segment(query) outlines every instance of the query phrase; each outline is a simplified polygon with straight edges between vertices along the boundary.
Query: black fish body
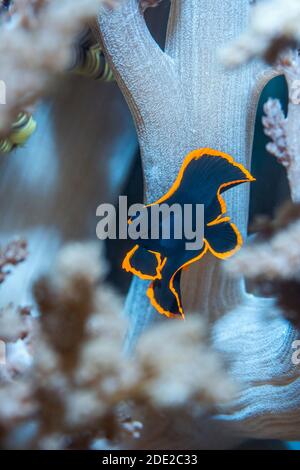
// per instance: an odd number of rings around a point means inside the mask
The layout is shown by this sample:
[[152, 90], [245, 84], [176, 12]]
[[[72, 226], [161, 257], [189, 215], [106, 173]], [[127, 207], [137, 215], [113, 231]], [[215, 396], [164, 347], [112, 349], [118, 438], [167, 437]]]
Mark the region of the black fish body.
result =
[[[242, 246], [242, 238], [239, 231], [226, 214], [226, 204], [221, 194], [239, 184], [255, 181], [253, 177], [242, 165], [237, 163], [227, 154], [206, 148], [197, 150], [187, 155], [176, 179], [169, 191], [157, 201], [145, 207], [143, 216], [147, 218], [148, 228], [147, 238], [141, 238], [135, 246], [125, 257], [122, 267], [143, 279], [152, 281], [147, 292], [149, 299], [158, 312], [169, 317], [184, 317], [184, 313], [181, 300], [180, 279], [182, 269], [199, 260], [209, 251], [219, 259], [225, 259], [233, 255]], [[181, 209], [182, 214], [187, 203], [192, 209], [192, 228], [197, 231], [196, 205], [204, 205], [204, 221], [202, 247], [195, 249], [186, 249], [187, 243], [192, 241], [186, 238], [183, 224], [185, 220], [176, 213], [168, 217], [169, 231], [169, 237], [163, 238], [163, 232], [166, 222], [162, 216], [159, 221], [158, 238], [151, 238], [151, 229], [153, 225], [152, 212], [154, 205], [157, 212], [163, 205], [167, 205], [170, 209], [175, 205]], [[174, 229], [181, 225], [182, 238], [176, 238]]]

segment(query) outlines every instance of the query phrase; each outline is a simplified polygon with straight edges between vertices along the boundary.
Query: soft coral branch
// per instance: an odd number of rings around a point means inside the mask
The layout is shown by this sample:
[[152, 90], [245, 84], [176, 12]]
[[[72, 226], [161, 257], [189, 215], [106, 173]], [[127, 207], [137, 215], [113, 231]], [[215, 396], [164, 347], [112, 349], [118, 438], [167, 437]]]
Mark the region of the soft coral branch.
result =
[[27, 257], [28, 253], [27, 248], [27, 242], [24, 240], [14, 240], [7, 245], [3, 248], [0, 248], [0, 283], [4, 281], [6, 277], [9, 273], [9, 269], [11, 266], [15, 266], [20, 263], [24, 261]]
[[278, 158], [279, 162], [286, 167], [292, 197], [295, 202], [300, 202], [300, 187], [299, 183], [300, 175], [300, 114], [300, 59], [298, 51], [289, 51], [291, 52], [280, 55], [276, 68], [279, 73], [283, 73], [287, 80], [289, 95], [289, 105], [287, 119], [284, 115], [279, 101], [270, 99], [264, 106], [264, 110], [266, 115], [263, 119], [263, 123], [266, 135], [270, 137], [272, 142], [267, 145], [267, 150]]
[[265, 116], [263, 118], [264, 133], [273, 141], [268, 143], [266, 149], [273, 155], [274, 155], [283, 166], [288, 167], [290, 164], [290, 157], [288, 151], [287, 135], [286, 124], [286, 120], [281, 104], [279, 100], [270, 98], [265, 104], [264, 107]]

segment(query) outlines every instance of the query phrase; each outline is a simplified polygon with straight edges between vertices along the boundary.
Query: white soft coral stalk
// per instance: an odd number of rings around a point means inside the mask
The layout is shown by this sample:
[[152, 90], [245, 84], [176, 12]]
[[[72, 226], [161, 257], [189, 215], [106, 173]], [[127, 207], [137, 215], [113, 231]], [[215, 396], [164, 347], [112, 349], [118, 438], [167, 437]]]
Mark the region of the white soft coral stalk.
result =
[[[249, 166], [257, 104], [261, 89], [274, 74], [263, 61], [254, 60], [245, 66], [231, 70], [225, 69], [219, 61], [218, 51], [233, 38], [238, 38], [247, 28], [253, 6], [247, 1], [172, 0], [165, 50], [160, 50], [147, 29], [136, 0], [125, 0], [119, 8], [99, 14], [99, 34], [118, 81], [131, 109], [137, 128], [143, 163], [146, 201], [151, 202], [166, 192], [174, 180], [185, 156], [189, 151], [201, 147], [209, 147], [225, 151], [234, 156], [237, 161]], [[257, 437], [293, 437], [298, 434], [299, 413], [292, 414], [299, 402], [298, 373], [291, 367], [290, 352], [293, 335], [280, 315], [275, 316], [272, 303], [246, 294], [241, 276], [234, 283], [223, 270], [220, 262], [208, 256], [184, 273], [182, 280], [183, 302], [186, 310], [196, 311], [210, 319], [213, 324], [214, 345], [232, 360], [232, 375], [243, 388], [239, 398], [218, 421], [218, 431], [221, 422], [242, 434]], [[153, 419], [154, 439], [150, 432], [148, 441], [166, 447], [174, 444], [174, 436], [178, 437], [178, 445], [213, 447], [226, 445], [225, 440], [234, 434], [227, 431], [218, 442], [221, 433], [215, 432], [212, 439], [203, 434], [203, 423], [185, 419], [175, 422], [174, 414], [169, 413], [166, 421]], [[147, 283], [134, 279], [126, 304], [126, 310], [132, 322], [128, 343], [132, 346], [141, 333], [158, 315], [150, 307], [146, 295]], [[234, 188], [226, 197], [228, 212], [234, 214], [240, 230], [246, 235], [248, 204], [247, 188]], [[247, 59], [239, 55], [236, 65]], [[268, 23], [268, 14], [261, 20]], [[186, 428], [194, 430], [187, 436]]]

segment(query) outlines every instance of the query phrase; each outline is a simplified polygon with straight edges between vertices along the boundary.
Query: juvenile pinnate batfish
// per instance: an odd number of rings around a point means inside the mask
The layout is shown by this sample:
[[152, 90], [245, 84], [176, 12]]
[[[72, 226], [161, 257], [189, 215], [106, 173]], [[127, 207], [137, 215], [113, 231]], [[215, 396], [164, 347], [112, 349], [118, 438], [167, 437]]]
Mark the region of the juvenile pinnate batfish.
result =
[[[151, 281], [147, 295], [153, 307], [161, 314], [171, 317], [184, 318], [180, 287], [181, 271], [193, 263], [202, 259], [208, 251], [219, 259], [226, 259], [233, 255], [242, 245], [242, 237], [236, 225], [230, 221], [222, 194], [233, 187], [243, 183], [256, 181], [243, 165], [235, 162], [230, 155], [207, 148], [195, 150], [186, 156], [176, 179], [167, 193], [157, 201], [144, 207], [151, 227], [151, 210], [155, 205], [158, 210], [162, 204], [166, 204], [170, 207], [176, 204], [184, 208], [188, 203], [192, 209], [192, 214], [195, 215], [197, 205], [203, 204], [204, 208], [204, 225], [202, 247], [197, 249], [186, 249], [188, 240], [183, 235], [180, 239], [175, 236], [175, 228], [178, 223], [175, 216], [167, 221], [171, 225], [168, 240], [162, 237], [164, 221], [163, 216], [159, 222], [159, 236], [153, 240], [150, 235], [146, 238], [139, 239], [137, 244], [128, 252], [123, 261], [122, 268], [142, 279]], [[133, 223], [134, 217], [128, 222]], [[179, 223], [183, 224], [183, 217]]]

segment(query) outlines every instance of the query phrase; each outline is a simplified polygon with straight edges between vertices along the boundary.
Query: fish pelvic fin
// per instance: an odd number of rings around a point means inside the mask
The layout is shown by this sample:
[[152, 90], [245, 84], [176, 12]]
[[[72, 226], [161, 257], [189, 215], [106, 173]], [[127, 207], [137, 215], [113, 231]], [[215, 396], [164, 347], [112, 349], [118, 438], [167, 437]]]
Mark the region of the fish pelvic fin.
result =
[[122, 263], [122, 267], [125, 271], [130, 272], [135, 275], [144, 280], [153, 280], [161, 278], [161, 270], [163, 266], [164, 261], [162, 256], [159, 252], [150, 251], [142, 247], [137, 244], [126, 255]]

